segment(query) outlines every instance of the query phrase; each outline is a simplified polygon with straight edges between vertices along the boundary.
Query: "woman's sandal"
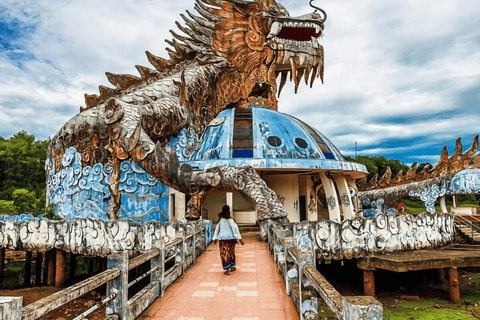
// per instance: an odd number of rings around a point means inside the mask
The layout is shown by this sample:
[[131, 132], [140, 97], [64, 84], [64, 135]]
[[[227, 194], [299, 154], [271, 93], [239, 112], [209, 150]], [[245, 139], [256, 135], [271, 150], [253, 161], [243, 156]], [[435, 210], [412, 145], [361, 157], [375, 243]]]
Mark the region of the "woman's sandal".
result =
[[236, 267], [231, 267], [229, 271], [231, 272], [236, 271]]
[[228, 269], [224, 271], [225, 276], [226, 275], [230, 275], [229, 270]]

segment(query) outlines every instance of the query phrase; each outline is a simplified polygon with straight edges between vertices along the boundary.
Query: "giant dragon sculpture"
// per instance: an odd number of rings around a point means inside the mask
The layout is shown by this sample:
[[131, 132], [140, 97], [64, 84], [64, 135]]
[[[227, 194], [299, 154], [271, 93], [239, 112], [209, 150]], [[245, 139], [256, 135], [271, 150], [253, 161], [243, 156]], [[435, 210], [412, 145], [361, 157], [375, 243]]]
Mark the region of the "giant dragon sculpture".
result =
[[[296, 92], [302, 77], [311, 87], [317, 77], [323, 80], [324, 64], [324, 50], [317, 40], [322, 34], [327, 13], [317, 7], [315, 12], [292, 18], [285, 8], [273, 0], [244, 1], [240, 0], [196, 0], [195, 8], [199, 16], [186, 11], [188, 16], [181, 14], [187, 26], [177, 25], [184, 35], [171, 31], [175, 39], [166, 41], [174, 48], [167, 48], [170, 59], [164, 59], [147, 52], [148, 61], [154, 66], [155, 70], [142, 66], [136, 66], [141, 76], [107, 73], [108, 79], [116, 88], [99, 87], [100, 95], [85, 94], [86, 108], [66, 123], [53, 138], [46, 156], [53, 161], [56, 171], [62, 168], [62, 157], [68, 148], [73, 147], [82, 155], [82, 166], [92, 166], [97, 163], [111, 165], [110, 182], [112, 203], [109, 209], [109, 219], [117, 219], [120, 202], [119, 184], [121, 175], [120, 162], [126, 160], [135, 162], [148, 173], [163, 183], [185, 193], [189, 202], [186, 217], [190, 219], [199, 218], [201, 204], [209, 188], [217, 186], [242, 190], [255, 201], [259, 220], [281, 218], [287, 215], [279, 200], [252, 168], [219, 167], [197, 172], [187, 165], [180, 165], [174, 148], [169, 151], [166, 147], [169, 141], [183, 129], [193, 128], [199, 136], [221, 110], [234, 107], [240, 108], [255, 105], [277, 110], [277, 98], [288, 78], [295, 83]], [[280, 83], [278, 88], [276, 80], [280, 74]]]

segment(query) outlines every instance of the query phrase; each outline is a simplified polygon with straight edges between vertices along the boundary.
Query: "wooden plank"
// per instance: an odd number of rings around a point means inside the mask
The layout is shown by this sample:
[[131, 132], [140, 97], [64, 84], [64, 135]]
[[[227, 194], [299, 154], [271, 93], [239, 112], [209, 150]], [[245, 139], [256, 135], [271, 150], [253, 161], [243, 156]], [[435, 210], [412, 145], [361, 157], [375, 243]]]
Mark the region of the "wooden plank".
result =
[[456, 267], [461, 267], [480, 266], [480, 256], [477, 251], [443, 250], [420, 250], [418, 251], [402, 252], [395, 254], [390, 254], [372, 257], [369, 262], [368, 259], [357, 259], [357, 266], [361, 269], [368, 270], [374, 268], [382, 269], [397, 272], [403, 272], [420, 270]]
[[129, 264], [128, 269], [130, 270], [142, 264], [156, 256], [160, 254], [160, 251], [157, 249], [152, 249], [136, 257], [129, 260]]
[[314, 266], [309, 265], [304, 268], [304, 274], [311, 282], [313, 286], [338, 319], [343, 319], [342, 297], [340, 293], [316, 270]]
[[160, 290], [159, 282], [152, 282], [140, 291], [129, 300], [128, 305], [128, 319], [135, 319], [154, 301], [159, 297]]
[[24, 320], [37, 319], [51, 311], [83, 295], [84, 294], [93, 290], [105, 283], [117, 277], [121, 274], [121, 271], [117, 269], [110, 269], [103, 272], [67, 288], [57, 292], [45, 298], [30, 304], [23, 309], [22, 318]]
[[181, 243], [182, 243], [183, 239], [181, 238], [177, 238], [171, 242], [166, 244], [165, 246], [165, 250], [169, 250], [171, 249], [175, 246]]
[[118, 315], [112, 314], [114, 315], [107, 315], [105, 319], [106, 320], [118, 320]]

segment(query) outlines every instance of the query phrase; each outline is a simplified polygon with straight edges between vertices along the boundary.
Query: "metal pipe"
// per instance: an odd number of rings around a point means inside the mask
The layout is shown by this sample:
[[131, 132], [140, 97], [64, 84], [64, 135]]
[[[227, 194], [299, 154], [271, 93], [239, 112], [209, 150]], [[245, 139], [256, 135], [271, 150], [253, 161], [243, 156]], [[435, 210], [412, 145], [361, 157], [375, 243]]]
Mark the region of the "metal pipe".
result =
[[[86, 311], [75, 318], [72, 320], [80, 320], [87, 316], [99, 308], [99, 305], [96, 304]], [[116, 294], [114, 293], [112, 294], [101, 301], [101, 304], [104, 304], [116, 298]]]
[[129, 288], [150, 274], [158, 268], [159, 267], [155, 267], [153, 268], [141, 276], [137, 278], [128, 284], [128, 288]]

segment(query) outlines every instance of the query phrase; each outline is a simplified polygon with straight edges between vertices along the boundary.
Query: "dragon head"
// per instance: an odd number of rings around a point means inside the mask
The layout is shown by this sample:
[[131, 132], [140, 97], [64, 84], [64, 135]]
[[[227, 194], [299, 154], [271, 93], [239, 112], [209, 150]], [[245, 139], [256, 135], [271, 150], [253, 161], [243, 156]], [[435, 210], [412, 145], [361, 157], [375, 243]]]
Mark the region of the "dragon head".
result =
[[[238, 106], [258, 105], [277, 109], [276, 93], [279, 95], [290, 72], [290, 80], [295, 82], [295, 93], [302, 78], [307, 82], [311, 74], [310, 87], [318, 76], [323, 79], [323, 63], [324, 55], [323, 48], [316, 40], [322, 35], [326, 14], [322, 9], [316, 8], [315, 12], [292, 18], [285, 8], [273, 0], [244, 1], [240, 0], [196, 0], [195, 8], [201, 16], [196, 16], [187, 11], [189, 18], [181, 14], [188, 27], [176, 24], [188, 37], [183, 36], [171, 31], [174, 37], [183, 43], [170, 42], [176, 49], [178, 57], [193, 53], [200, 64], [213, 63], [224, 70], [217, 84], [217, 106]], [[276, 80], [281, 73], [281, 78], [278, 90]]]
[[[265, 106], [277, 110], [277, 93], [279, 95], [290, 73], [290, 81], [294, 81], [296, 93], [302, 77], [307, 85], [310, 76], [310, 88], [317, 77], [323, 78], [324, 51], [318, 40], [323, 31], [326, 14], [322, 9], [314, 7], [311, 0], [310, 5], [315, 8], [315, 12], [292, 18], [285, 8], [274, 0], [195, 0], [195, 8], [199, 15], [195, 15], [187, 11], [187, 15], [181, 14], [187, 25], [176, 24], [184, 34], [180, 35], [170, 29], [175, 39], [166, 41], [174, 48], [167, 48], [170, 59], [164, 59], [147, 52], [148, 61], [158, 70], [154, 70], [141, 66], [136, 66], [141, 76], [106, 74], [109, 80], [117, 89], [100, 86], [100, 95], [84, 95], [88, 109], [114, 96], [127, 92], [161, 78], [170, 76], [183, 70], [186, 65], [193, 63], [212, 67], [206, 73], [217, 76], [209, 82], [211, 86], [197, 85], [183, 92], [194, 102], [183, 101], [185, 106], [193, 110], [208, 109], [209, 119], [223, 109], [231, 107], [245, 107], [249, 105]], [[185, 83], [177, 83], [181, 91], [185, 88]], [[276, 81], [281, 74], [279, 86]]]

